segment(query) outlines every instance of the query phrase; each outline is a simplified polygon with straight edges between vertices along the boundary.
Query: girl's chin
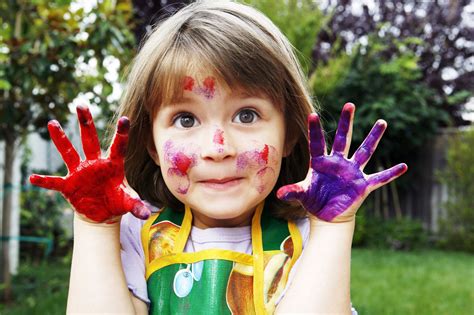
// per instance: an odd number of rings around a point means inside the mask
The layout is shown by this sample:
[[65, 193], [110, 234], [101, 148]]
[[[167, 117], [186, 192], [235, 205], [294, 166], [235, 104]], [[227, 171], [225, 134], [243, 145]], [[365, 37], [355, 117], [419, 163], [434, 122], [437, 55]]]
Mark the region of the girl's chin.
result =
[[194, 219], [193, 222], [194, 225], [199, 228], [222, 227], [231, 227], [246, 226], [251, 224], [252, 217], [255, 209], [255, 207], [244, 212], [240, 211], [235, 211], [235, 209], [231, 209], [226, 207], [228, 209], [222, 209], [225, 207], [221, 207], [218, 209], [192, 210]]

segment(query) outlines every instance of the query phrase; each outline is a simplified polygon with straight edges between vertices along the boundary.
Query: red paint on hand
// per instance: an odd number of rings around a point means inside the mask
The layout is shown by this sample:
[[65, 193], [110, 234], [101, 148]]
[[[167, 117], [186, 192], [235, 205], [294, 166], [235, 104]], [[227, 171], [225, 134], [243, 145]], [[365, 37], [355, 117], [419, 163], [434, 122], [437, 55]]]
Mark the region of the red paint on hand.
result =
[[110, 149], [110, 156], [105, 158], [101, 157], [99, 142], [93, 121], [88, 108], [83, 106], [77, 108], [81, 131], [81, 137], [87, 160], [80, 161], [79, 155], [65, 135], [59, 124], [53, 120], [47, 125], [52, 139], [68, 167], [68, 174], [64, 177], [46, 176], [33, 174], [29, 177], [32, 184], [45, 188], [59, 191], [68, 200], [78, 213], [96, 222], [112, 222], [125, 213], [132, 212], [137, 218], [146, 219], [150, 215], [150, 211], [140, 199], [131, 196], [124, 184], [124, 168], [123, 163], [128, 140], [129, 121], [125, 116], [119, 119], [116, 134]]

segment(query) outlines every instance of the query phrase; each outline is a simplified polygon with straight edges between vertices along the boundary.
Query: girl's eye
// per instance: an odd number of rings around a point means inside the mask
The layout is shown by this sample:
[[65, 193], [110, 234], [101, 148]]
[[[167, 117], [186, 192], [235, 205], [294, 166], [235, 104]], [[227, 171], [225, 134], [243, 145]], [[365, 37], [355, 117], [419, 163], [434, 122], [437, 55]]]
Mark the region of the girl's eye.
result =
[[258, 115], [254, 110], [248, 109], [243, 109], [235, 116], [234, 121], [238, 122], [239, 123], [249, 124], [255, 122], [259, 116]]
[[198, 123], [196, 119], [192, 114], [188, 113], [181, 113], [176, 116], [173, 120], [173, 124], [175, 127], [182, 128], [191, 128], [197, 125]]

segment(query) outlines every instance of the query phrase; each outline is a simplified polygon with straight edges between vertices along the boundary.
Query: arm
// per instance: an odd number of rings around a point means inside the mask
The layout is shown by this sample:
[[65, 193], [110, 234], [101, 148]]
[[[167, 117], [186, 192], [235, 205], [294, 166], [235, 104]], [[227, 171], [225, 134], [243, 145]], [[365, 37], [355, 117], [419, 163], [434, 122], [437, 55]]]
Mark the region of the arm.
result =
[[102, 313], [107, 312], [134, 313], [134, 304], [141, 308], [131, 296], [127, 287], [120, 257], [120, 220], [122, 215], [130, 211], [139, 218], [146, 219], [149, 215], [150, 211], [140, 199], [132, 196], [131, 190], [125, 186], [123, 162], [128, 138], [129, 121], [124, 116], [119, 120], [115, 137], [108, 157], [102, 158], [99, 142], [90, 112], [87, 107], [78, 107], [77, 109], [81, 132], [81, 138], [86, 159], [81, 161], [80, 156], [67, 138], [57, 121], [51, 121], [48, 126], [51, 137], [68, 168], [68, 176], [62, 177], [32, 175], [29, 180], [35, 185], [48, 189], [59, 190], [75, 209], [74, 228], [74, 243], [67, 311], [71, 313]]
[[121, 262], [119, 237], [120, 229], [119, 222], [109, 224], [105, 223], [101, 224], [87, 222], [75, 215], [74, 222], [74, 243], [67, 308], [67, 313], [84, 313], [88, 312], [103, 313], [126, 313], [131, 314], [135, 312], [131, 296], [128, 290]]
[[283, 200], [300, 202], [310, 214], [311, 220], [310, 238], [299, 263], [297, 274], [286, 295], [282, 300], [278, 308], [278, 312], [289, 312], [302, 311], [321, 314], [350, 314], [350, 268], [351, 246], [355, 223], [355, 215], [360, 206], [370, 192], [388, 183], [406, 172], [407, 166], [403, 163], [381, 172], [369, 175], [364, 174], [363, 170], [377, 146], [386, 128], [386, 121], [378, 120], [367, 137], [351, 158], [348, 158], [355, 107], [349, 102], [343, 108], [331, 153], [327, 154], [323, 131], [317, 114], [309, 115], [309, 142], [311, 161], [307, 177], [301, 182], [280, 188], [276, 195]]
[[310, 236], [298, 264], [298, 269], [284, 297], [277, 307], [277, 314], [294, 313], [329, 314], [350, 314], [350, 263], [352, 238], [355, 224], [354, 220], [342, 223], [330, 223], [314, 218], [310, 218], [311, 226]]

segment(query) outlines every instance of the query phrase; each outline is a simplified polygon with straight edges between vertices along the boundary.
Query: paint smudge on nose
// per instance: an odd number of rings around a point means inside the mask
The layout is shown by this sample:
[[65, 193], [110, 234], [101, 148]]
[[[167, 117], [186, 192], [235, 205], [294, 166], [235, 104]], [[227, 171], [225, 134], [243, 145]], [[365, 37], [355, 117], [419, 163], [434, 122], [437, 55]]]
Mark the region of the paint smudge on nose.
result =
[[214, 134], [213, 141], [215, 144], [224, 145], [224, 141], [223, 132], [224, 134], [223, 130], [219, 129], [217, 129]]
[[195, 82], [193, 78], [189, 76], [187, 76], [184, 78], [183, 89], [189, 91], [193, 91], [194, 85]]

